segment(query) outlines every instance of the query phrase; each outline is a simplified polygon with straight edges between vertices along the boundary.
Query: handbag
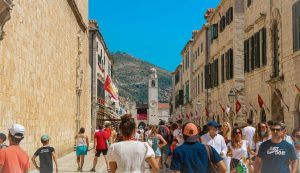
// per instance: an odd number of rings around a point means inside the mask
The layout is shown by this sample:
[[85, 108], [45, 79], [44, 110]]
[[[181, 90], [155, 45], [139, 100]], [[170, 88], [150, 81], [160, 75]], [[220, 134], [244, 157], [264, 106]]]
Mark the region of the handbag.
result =
[[205, 145], [205, 146], [208, 156], [209, 161], [208, 162], [208, 172], [211, 173], [221, 173], [221, 170], [220, 172], [214, 163], [212, 163], [211, 157], [212, 153], [212, 149], [211, 146], [207, 145]]

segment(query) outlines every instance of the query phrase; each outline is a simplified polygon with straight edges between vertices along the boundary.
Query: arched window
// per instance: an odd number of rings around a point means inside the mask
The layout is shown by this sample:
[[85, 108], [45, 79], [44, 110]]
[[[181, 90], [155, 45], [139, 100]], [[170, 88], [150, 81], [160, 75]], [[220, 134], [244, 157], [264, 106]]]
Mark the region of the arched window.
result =
[[155, 87], [156, 86], [155, 81], [156, 80], [152, 80], [151, 83], [151, 87]]

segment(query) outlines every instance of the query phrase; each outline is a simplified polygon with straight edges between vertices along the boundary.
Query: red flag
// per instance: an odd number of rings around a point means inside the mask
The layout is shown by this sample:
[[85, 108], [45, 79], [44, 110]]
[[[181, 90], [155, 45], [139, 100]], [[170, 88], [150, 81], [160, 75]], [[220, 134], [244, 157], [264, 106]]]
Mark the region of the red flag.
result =
[[259, 94], [258, 95], [258, 103], [260, 108], [262, 108], [262, 107], [264, 103], [264, 102]]
[[118, 100], [118, 95], [115, 87], [114, 84], [113, 84], [111, 79], [109, 75], [107, 75], [105, 82], [103, 87], [105, 91], [106, 90], [109, 94], [110, 93], [112, 97], [116, 100]]
[[300, 88], [295, 84], [295, 86], [298, 91], [299, 92], [300, 92]]
[[219, 102], [219, 106], [221, 107], [223, 114], [225, 111], [225, 110]]
[[207, 117], [209, 116], [209, 112], [206, 106], [205, 109], [205, 113]]
[[236, 114], [240, 111], [241, 107], [241, 105], [239, 101], [237, 99], [236, 104]]
[[189, 116], [187, 112], [186, 114], [186, 118], [189, 119]]

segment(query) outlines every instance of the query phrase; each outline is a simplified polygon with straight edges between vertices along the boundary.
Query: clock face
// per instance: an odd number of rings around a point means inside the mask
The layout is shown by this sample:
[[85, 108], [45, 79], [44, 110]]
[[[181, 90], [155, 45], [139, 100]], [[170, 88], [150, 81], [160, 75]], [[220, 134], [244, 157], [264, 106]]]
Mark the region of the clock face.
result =
[[152, 107], [156, 107], [157, 106], [157, 102], [153, 100], [151, 101], [150, 102], [150, 106]]

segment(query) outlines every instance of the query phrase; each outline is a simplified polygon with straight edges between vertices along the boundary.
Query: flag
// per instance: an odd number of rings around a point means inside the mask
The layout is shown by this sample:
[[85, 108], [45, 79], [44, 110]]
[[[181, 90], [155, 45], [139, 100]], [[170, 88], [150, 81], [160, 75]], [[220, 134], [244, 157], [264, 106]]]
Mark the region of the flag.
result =
[[225, 113], [225, 110], [219, 102], [219, 106], [221, 107], [223, 113]]
[[277, 92], [277, 89], [275, 89], [275, 94], [280, 98], [281, 104], [285, 106], [288, 110], [289, 112], [289, 106], [285, 103], [281, 94]]
[[189, 119], [189, 116], [187, 112], [186, 114], [186, 118]]
[[207, 107], [205, 107], [205, 114], [208, 118], [209, 116], [209, 112]]
[[239, 101], [237, 99], [236, 104], [236, 114], [240, 111], [241, 107], [241, 105]]
[[105, 82], [103, 87], [105, 91], [106, 90], [109, 94], [110, 93], [112, 97], [116, 100], [118, 100], [118, 95], [117, 90], [113, 83], [112, 82], [112, 81], [109, 75], [107, 75]]
[[258, 103], [260, 108], [262, 108], [264, 103], [264, 102], [259, 94], [258, 95]]
[[299, 92], [300, 92], [300, 88], [295, 84], [295, 86], [298, 91]]

